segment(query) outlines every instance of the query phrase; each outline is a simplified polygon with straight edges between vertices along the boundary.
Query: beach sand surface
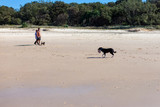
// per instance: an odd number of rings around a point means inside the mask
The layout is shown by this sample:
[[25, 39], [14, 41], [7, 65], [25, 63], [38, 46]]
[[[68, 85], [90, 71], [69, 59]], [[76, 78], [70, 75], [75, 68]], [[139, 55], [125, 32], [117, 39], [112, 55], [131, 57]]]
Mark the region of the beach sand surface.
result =
[[[0, 30], [0, 107], [160, 107], [160, 35], [160, 31], [149, 31], [129, 32], [126, 30], [98, 30], [76, 29], [48, 29], [46, 32], [41, 29], [42, 41], [46, 42], [46, 46], [39, 46], [33, 44], [35, 40], [34, 35], [36, 29], [24, 29], [2, 28]], [[106, 58], [102, 58], [102, 54], [97, 51], [98, 47], [112, 48], [117, 52], [112, 59], [111, 54], [107, 54]]]

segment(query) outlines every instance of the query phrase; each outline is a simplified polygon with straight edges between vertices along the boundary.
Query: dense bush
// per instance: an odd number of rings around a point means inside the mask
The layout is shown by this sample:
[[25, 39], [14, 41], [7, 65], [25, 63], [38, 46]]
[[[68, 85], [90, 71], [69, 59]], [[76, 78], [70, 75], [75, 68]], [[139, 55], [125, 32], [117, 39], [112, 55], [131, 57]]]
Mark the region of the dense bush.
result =
[[11, 24], [12, 22], [12, 18], [15, 16], [13, 15], [17, 12], [12, 8], [10, 8], [5, 6], [1, 6], [0, 9], [0, 25], [7, 24]]
[[28, 25], [25, 21], [24, 24], [23, 22], [21, 27], [24, 28], [28, 27]]
[[103, 4], [98, 2], [94, 3], [81, 3], [83, 4], [72, 3], [68, 4], [60, 1], [52, 2], [34, 2], [28, 3], [23, 6], [17, 11], [12, 8], [7, 7], [5, 6], [1, 6], [0, 9], [0, 25], [9, 24], [19, 25], [22, 24], [22, 27], [26, 27], [27, 23], [29, 23], [35, 25], [46, 25], [63, 26], [67, 25], [68, 26], [99, 26], [120, 25], [160, 25], [160, 2], [148, 3], [150, 2], [144, 3], [140, 1], [142, 0], [137, 0], [136, 2], [133, 0], [119, 0], [116, 2], [110, 2], [107, 4]]

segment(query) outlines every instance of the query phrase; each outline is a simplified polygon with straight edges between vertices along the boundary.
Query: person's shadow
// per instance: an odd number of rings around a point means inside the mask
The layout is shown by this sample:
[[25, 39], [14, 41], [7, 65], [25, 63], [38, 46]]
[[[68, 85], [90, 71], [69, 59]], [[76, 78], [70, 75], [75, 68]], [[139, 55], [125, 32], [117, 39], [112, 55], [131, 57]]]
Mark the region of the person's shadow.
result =
[[21, 45], [14, 45], [17, 46], [34, 46], [34, 44], [23, 44]]

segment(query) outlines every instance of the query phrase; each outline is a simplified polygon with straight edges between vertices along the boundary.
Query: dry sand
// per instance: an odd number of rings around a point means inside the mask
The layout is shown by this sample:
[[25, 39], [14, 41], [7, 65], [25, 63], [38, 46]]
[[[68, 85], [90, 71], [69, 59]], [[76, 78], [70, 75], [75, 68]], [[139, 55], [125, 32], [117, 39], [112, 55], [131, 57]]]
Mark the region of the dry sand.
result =
[[[46, 42], [46, 46], [37, 46], [33, 45], [34, 40], [34, 33], [35, 29], [0, 29], [0, 107], [160, 107], [160, 35], [160, 31], [149, 31], [129, 32], [126, 30], [95, 30], [73, 29], [50, 29], [46, 32], [41, 29], [42, 41]], [[112, 59], [110, 54], [107, 54], [107, 58], [101, 58], [101, 54], [96, 51], [100, 46], [114, 48], [117, 52]]]

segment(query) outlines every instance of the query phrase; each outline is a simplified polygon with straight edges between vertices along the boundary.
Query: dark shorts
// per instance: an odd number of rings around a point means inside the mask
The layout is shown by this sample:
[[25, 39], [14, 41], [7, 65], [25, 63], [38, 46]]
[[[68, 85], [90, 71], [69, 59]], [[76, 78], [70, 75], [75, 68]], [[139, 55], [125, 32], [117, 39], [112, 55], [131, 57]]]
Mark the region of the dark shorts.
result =
[[37, 37], [37, 40], [41, 40], [41, 37]]

